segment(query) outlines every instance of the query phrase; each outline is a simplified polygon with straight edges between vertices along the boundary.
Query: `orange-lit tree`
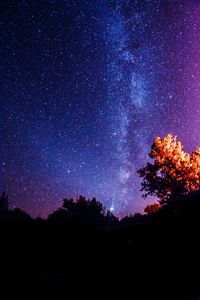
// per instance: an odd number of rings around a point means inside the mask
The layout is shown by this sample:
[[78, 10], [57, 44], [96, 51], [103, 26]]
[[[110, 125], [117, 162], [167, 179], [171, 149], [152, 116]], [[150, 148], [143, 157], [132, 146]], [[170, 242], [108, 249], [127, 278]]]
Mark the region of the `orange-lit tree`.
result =
[[150, 158], [155, 161], [152, 163], [148, 162], [145, 167], [141, 168], [138, 172], [142, 178], [143, 176], [142, 189], [145, 193], [144, 193], [143, 197], [147, 197], [149, 195], [153, 195], [158, 197], [159, 201], [159, 205], [152, 207], [148, 206], [148, 211], [146, 210], [147, 213], [152, 212], [159, 208], [171, 198], [186, 194], [191, 191], [199, 189], [200, 185], [200, 147], [190, 155], [184, 151], [181, 142], [177, 140], [177, 138], [169, 134], [164, 138], [156, 137], [152, 145], [150, 155], [149, 153]]

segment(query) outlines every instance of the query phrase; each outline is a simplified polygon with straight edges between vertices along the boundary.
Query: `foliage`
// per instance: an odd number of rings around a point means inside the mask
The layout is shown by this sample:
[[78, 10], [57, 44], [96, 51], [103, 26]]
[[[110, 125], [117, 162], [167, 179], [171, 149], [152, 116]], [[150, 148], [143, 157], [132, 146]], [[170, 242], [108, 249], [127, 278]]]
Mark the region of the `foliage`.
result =
[[97, 202], [96, 198], [88, 199], [82, 196], [80, 196], [75, 200], [72, 198], [67, 198], [63, 200], [63, 207], [54, 212], [49, 216], [49, 220], [59, 221], [64, 222], [69, 222], [85, 224], [102, 225], [108, 226], [116, 224], [118, 220], [111, 212], [107, 211], [103, 205], [98, 201]]
[[90, 216], [94, 216], [105, 215], [106, 210], [105, 209], [101, 203], [96, 200], [96, 198], [88, 199], [80, 195], [78, 199], [75, 201], [72, 199], [68, 199], [68, 198], [63, 200], [63, 208], [71, 214], [76, 215], [82, 215], [89, 214]]
[[150, 214], [155, 213], [163, 206], [158, 203], [152, 203], [154, 204], [147, 205], [145, 209], [144, 210], [145, 213]]
[[[176, 198], [176, 197], [181, 195], [185, 195], [192, 191], [199, 189], [200, 183], [200, 148], [196, 149], [191, 155], [183, 150], [183, 147], [180, 141], [176, 140], [178, 139], [170, 134], [162, 139], [160, 137], [156, 137], [152, 145], [150, 155], [149, 153], [150, 158], [154, 160], [154, 162], [148, 162], [145, 167], [142, 168], [138, 171], [141, 177], [143, 177], [142, 188], [141, 190], [145, 192], [143, 196], [146, 197], [149, 195], [156, 195], [159, 199], [160, 205], [165, 203], [172, 197]], [[157, 208], [155, 206], [146, 208], [146, 212]]]

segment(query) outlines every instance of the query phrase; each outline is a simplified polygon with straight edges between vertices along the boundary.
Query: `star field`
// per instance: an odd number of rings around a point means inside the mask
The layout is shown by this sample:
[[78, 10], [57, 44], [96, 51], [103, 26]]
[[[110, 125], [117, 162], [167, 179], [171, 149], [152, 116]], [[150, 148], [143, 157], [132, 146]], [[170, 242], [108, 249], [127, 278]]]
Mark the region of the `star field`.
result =
[[95, 197], [115, 213], [120, 216], [143, 210], [149, 200], [142, 200], [140, 189], [140, 180], [136, 171], [148, 160], [148, 154], [153, 138], [171, 133], [178, 136], [188, 151], [199, 146], [200, 110], [200, 49], [199, 45], [200, 41], [200, 3], [196, 1], [164, 1], [159, 0], [127, 1], [98, 0], [92, 1], [44, 0], [40, 1], [8, 0], [0, 3], [1, 75], [0, 79], [1, 91], [0, 99], [1, 107], [0, 129], [1, 145], [0, 188], [9, 194], [12, 207], [18, 206], [35, 216], [46, 216], [54, 209], [60, 206], [64, 197], [75, 197], [80, 194], [90, 197]]

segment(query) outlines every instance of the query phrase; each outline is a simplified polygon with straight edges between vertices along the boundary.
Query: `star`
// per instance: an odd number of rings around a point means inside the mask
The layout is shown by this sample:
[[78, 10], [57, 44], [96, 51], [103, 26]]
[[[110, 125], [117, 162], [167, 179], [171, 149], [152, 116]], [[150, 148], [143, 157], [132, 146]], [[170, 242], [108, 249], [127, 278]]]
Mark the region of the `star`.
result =
[[155, 136], [164, 136], [170, 132], [180, 139], [188, 152], [199, 146], [200, 111], [199, 96], [199, 73], [200, 67], [199, 54], [200, 2], [193, 0], [173, 3], [166, 5], [165, 1], [104, 1], [68, 1], [39, 1], [37, 5], [21, 0], [0, 2], [0, 21], [2, 28], [0, 35], [2, 48], [1, 77], [1, 122], [0, 131], [1, 141], [0, 150], [2, 162], [0, 166], [1, 177], [0, 188], [7, 191], [13, 204], [20, 207], [33, 216], [46, 216], [54, 210], [62, 205], [62, 199], [68, 197], [76, 197], [80, 194], [90, 198], [95, 197], [107, 208], [119, 216], [141, 212], [150, 200], [142, 200], [141, 183], [137, 170], [147, 162], [151, 144]]

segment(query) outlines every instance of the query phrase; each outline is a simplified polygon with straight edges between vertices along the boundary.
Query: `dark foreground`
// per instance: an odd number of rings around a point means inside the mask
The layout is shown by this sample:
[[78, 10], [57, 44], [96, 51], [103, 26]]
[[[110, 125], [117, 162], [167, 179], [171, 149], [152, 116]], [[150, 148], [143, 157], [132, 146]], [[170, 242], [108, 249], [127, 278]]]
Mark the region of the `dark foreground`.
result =
[[74, 299], [152, 299], [200, 299], [200, 195], [193, 195], [179, 203], [171, 205], [162, 211], [152, 216], [140, 216], [123, 220], [108, 226], [98, 226], [79, 222], [75, 224], [63, 221], [53, 220], [44, 221], [40, 219], [32, 220], [23, 216], [14, 217], [10, 215], [1, 219], [0, 225], [1, 245], [0, 249], [1, 263], [0, 271], [1, 279], [1, 293], [6, 292], [7, 298], [11, 297], [23, 299], [35, 298]]

